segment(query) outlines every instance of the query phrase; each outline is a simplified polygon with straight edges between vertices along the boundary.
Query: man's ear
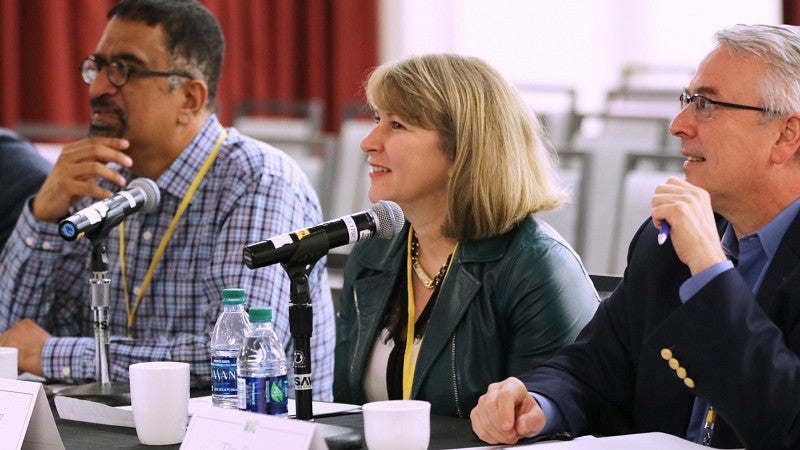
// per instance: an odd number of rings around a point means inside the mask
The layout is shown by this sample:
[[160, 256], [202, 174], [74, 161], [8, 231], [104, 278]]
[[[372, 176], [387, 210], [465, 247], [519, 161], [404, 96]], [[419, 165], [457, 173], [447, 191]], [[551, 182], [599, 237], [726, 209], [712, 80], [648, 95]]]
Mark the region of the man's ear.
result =
[[792, 114], [781, 119], [783, 126], [780, 134], [773, 147], [772, 156], [773, 163], [784, 163], [790, 158], [797, 154], [800, 149], [800, 114]]
[[190, 119], [206, 108], [206, 105], [208, 97], [208, 88], [205, 82], [201, 80], [188, 80], [182, 84], [179, 88], [183, 94], [183, 103], [181, 106], [181, 119]]

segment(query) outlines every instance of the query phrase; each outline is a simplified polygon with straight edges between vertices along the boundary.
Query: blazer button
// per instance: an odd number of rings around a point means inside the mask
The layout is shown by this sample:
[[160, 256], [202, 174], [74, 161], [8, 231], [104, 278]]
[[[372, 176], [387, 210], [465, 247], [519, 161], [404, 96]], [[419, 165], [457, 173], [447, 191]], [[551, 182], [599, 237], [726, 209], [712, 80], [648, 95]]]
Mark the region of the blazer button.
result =
[[676, 370], [680, 368], [679, 361], [675, 358], [671, 358], [670, 360], [669, 358], [668, 364], [671, 369]]

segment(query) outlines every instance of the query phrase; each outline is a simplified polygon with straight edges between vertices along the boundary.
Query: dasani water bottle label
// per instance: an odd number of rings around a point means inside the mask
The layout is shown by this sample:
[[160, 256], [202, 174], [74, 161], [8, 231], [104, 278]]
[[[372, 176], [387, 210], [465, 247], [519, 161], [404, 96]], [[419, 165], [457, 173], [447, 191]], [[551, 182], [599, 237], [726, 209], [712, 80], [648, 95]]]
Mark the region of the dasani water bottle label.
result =
[[237, 395], [237, 359], [235, 356], [231, 357], [219, 356], [212, 356], [211, 363], [211, 382], [212, 394], [221, 395]]
[[287, 391], [287, 375], [281, 375], [277, 376], [268, 377], [269, 389], [269, 402], [267, 406], [268, 414], [275, 415], [285, 414], [288, 412]]
[[264, 377], [249, 377], [245, 376], [238, 379], [238, 395], [239, 409], [242, 410], [264, 414], [268, 412], [267, 386], [269, 381]]

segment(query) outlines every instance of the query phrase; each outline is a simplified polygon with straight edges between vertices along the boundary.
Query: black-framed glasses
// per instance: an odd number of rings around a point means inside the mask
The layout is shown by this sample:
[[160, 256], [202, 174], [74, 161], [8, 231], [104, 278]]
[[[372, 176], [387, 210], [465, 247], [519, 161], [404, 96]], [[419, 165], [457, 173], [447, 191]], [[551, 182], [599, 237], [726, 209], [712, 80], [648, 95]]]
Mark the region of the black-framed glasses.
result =
[[729, 108], [758, 111], [766, 113], [770, 111], [766, 108], [744, 105], [713, 100], [702, 94], [689, 95], [687, 92], [682, 92], [679, 98], [681, 105], [681, 110], [685, 109], [691, 103], [693, 110], [693, 114], [698, 118], [705, 120], [711, 120], [714, 115], [714, 106], [720, 106]]
[[131, 75], [145, 76], [166, 77], [177, 76], [185, 78], [192, 79], [192, 76], [184, 72], [173, 72], [155, 71], [129, 66], [123, 62], [115, 60], [108, 63], [102, 60], [98, 61], [92, 56], [85, 58], [81, 65], [80, 70], [84, 81], [88, 86], [95, 80], [98, 74], [103, 68], [107, 68], [107, 74], [109, 82], [114, 86], [119, 88], [125, 85]]

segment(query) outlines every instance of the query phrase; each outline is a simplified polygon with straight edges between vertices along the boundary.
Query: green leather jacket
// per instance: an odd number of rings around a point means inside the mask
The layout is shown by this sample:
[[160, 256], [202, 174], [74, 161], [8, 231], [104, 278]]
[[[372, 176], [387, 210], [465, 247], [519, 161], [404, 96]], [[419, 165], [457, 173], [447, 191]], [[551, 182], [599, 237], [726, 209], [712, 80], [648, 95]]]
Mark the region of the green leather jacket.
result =
[[[489, 384], [526, 371], [547, 359], [553, 352], [572, 341], [593, 315], [599, 303], [599, 298], [586, 271], [577, 255], [550, 226], [530, 216], [508, 233], [487, 240], [462, 242], [447, 277], [442, 285], [420, 348], [412, 388], [412, 398], [431, 401], [433, 414], [467, 417]], [[366, 402], [363, 390], [363, 376], [380, 328], [382, 315], [391, 298], [390, 289], [404, 272], [408, 229], [408, 225], [392, 240], [373, 239], [356, 244], [347, 261], [337, 317], [337, 341], [335, 356], [334, 401], [361, 404]]]

